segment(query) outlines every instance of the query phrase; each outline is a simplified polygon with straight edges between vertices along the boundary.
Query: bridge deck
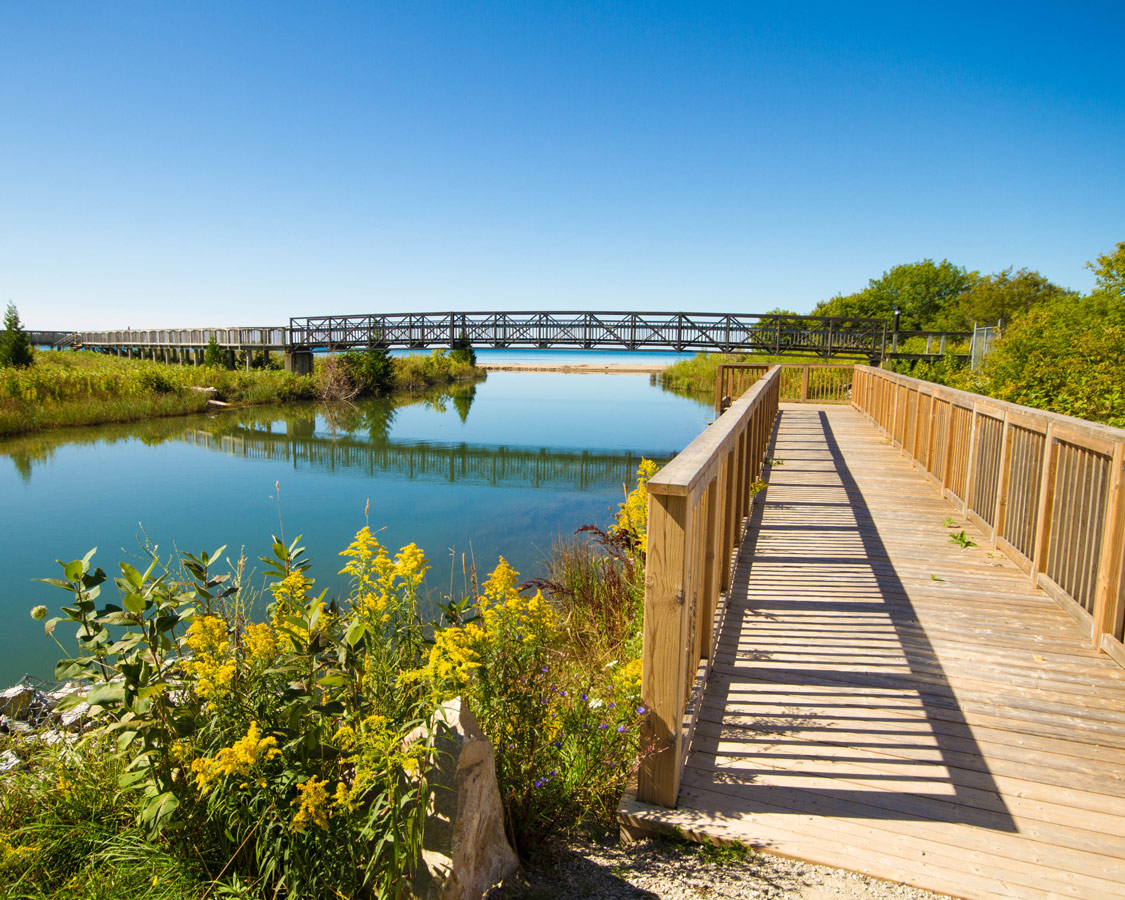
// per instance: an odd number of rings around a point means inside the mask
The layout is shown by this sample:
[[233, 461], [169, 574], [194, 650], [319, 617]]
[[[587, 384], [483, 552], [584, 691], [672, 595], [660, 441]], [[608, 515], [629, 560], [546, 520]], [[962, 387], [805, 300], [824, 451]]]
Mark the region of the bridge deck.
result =
[[[959, 517], [859, 413], [847, 407], [783, 407], [771, 456], [778, 460], [752, 517], [675, 811], [625, 803], [625, 819], [644, 830], [677, 826], [690, 833], [739, 839], [767, 851], [849, 869], [962, 897], [1093, 898], [1125, 896], [1125, 671], [1087, 646], [1072, 619]], [[942, 521], [951, 516], [979, 545], [965, 549], [951, 542]]]

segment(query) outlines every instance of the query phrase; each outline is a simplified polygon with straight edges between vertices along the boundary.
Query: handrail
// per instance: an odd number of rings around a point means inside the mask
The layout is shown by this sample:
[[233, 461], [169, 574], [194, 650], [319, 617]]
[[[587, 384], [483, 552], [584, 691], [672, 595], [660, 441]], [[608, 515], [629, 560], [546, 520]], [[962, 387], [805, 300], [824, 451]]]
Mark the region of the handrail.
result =
[[198, 348], [206, 347], [212, 336], [221, 347], [235, 349], [246, 347], [278, 349], [285, 349], [286, 329], [282, 326], [244, 326], [221, 328], [119, 330], [109, 331], [85, 331], [77, 333], [79, 342], [88, 346], [120, 347], [141, 349], [189, 347]]
[[[849, 399], [854, 365], [812, 364], [795, 364], [781, 364], [780, 402], [847, 403]], [[716, 379], [715, 409], [717, 414], [726, 409], [733, 397], [740, 396], [756, 380], [769, 370], [771, 364], [747, 362], [721, 363], [718, 367]]]
[[865, 366], [857, 366], [851, 403], [869, 416], [946, 497], [960, 505], [963, 515], [984, 529], [991, 541], [1088, 630], [1092, 644], [1125, 666], [1125, 566], [1125, 430], [1005, 402]]
[[739, 399], [649, 482], [642, 688], [646, 716], [643, 740], [655, 750], [643, 760], [638, 776], [638, 800], [673, 807], [679, 790], [684, 758], [698, 712], [699, 697], [709, 671], [714, 645], [725, 607], [722, 596], [728, 589], [744, 518], [748, 514], [777, 413], [781, 378], [781, 368], [775, 365]]

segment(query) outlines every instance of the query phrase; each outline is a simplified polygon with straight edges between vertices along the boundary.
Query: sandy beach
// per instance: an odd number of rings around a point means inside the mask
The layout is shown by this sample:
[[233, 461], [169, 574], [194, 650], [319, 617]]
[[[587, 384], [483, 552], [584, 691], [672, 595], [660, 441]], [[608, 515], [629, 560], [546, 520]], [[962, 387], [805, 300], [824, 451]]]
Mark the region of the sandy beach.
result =
[[662, 372], [666, 366], [661, 364], [627, 363], [542, 363], [520, 362], [490, 362], [477, 360], [478, 367], [490, 371], [517, 372], [546, 372], [584, 374], [654, 374]]

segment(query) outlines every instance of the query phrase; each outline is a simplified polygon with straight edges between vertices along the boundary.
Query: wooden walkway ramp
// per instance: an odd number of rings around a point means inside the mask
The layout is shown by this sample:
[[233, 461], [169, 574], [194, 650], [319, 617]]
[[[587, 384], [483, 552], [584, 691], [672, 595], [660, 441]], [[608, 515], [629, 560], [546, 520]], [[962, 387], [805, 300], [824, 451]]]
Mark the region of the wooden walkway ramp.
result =
[[[768, 487], [755, 504], [730, 594], [674, 810], [626, 801], [622, 820], [645, 829], [676, 827], [695, 835], [735, 838], [770, 852], [835, 866], [962, 897], [1085, 898], [1125, 897], [1125, 670], [1084, 641], [1074, 620], [959, 516], [863, 416], [848, 406], [782, 406], [772, 448]], [[949, 537], [963, 529], [978, 546], [963, 548]]]

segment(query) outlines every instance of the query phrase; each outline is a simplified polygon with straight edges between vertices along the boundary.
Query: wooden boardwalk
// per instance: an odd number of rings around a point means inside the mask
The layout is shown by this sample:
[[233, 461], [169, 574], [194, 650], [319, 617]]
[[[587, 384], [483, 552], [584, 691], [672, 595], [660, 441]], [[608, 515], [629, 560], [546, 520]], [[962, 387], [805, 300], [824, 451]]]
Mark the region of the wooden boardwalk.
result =
[[[766, 488], [755, 507], [720, 630], [717, 649], [674, 811], [626, 801], [623, 820], [646, 829], [677, 827], [694, 834], [739, 839], [762, 849], [967, 898], [1125, 898], [1125, 670], [1087, 645], [1073, 619], [959, 516], [861, 414], [850, 407], [782, 406]], [[964, 549], [948, 536], [963, 529], [978, 545]]]

